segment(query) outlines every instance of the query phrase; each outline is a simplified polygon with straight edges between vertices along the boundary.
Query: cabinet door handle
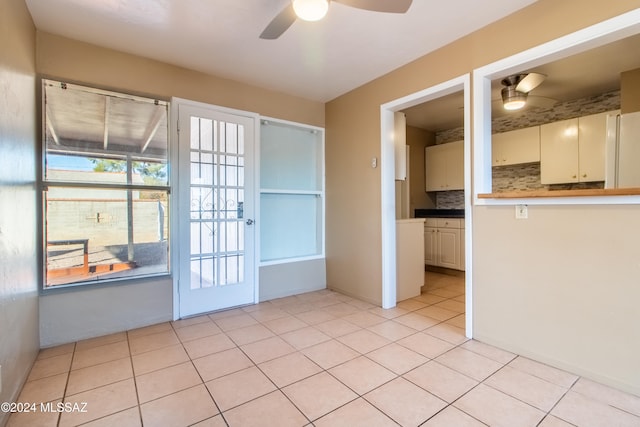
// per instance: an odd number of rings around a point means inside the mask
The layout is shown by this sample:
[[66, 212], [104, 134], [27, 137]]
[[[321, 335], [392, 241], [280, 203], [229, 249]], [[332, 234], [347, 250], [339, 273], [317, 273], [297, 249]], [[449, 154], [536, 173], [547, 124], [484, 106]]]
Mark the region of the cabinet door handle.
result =
[[574, 174], [572, 177], [572, 178], [576, 178], [578, 176]]
[[585, 178], [587, 177], [587, 174], [583, 174], [582, 177]]

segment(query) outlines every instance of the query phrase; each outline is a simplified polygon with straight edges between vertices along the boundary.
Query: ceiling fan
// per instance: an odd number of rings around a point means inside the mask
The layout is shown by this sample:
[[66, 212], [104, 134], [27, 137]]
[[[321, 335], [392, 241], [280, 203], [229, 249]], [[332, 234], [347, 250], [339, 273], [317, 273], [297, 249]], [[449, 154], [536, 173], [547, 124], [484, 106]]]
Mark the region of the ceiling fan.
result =
[[[545, 80], [546, 75], [539, 73], [531, 72], [533, 73], [527, 73], [515, 74], [504, 78], [501, 82], [505, 87], [501, 91], [503, 106], [505, 110], [517, 110], [523, 108], [527, 102], [529, 92], [540, 85]], [[555, 101], [551, 100], [553, 105]]]
[[331, 2], [340, 3], [352, 7], [372, 11], [391, 13], [405, 13], [412, 4], [412, 0], [292, 0], [267, 26], [260, 35], [260, 38], [270, 40], [276, 39], [286, 31], [293, 23], [298, 18], [309, 21], [316, 21], [322, 19], [326, 14]]

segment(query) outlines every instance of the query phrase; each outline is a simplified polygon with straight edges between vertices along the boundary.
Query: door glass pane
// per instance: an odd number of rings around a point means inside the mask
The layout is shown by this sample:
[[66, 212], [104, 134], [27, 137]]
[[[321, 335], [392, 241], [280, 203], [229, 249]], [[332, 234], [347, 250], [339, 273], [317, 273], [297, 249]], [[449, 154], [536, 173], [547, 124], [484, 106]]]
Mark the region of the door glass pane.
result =
[[191, 260], [191, 274], [190, 289], [193, 290], [203, 288], [209, 288], [215, 285], [215, 266], [212, 257], [195, 258]]
[[192, 152], [191, 155], [191, 184], [197, 184], [210, 185], [214, 183], [216, 166], [214, 162], [214, 155], [209, 153]]
[[204, 257], [201, 262], [202, 268], [201, 273], [202, 271], [201, 278], [201, 286], [205, 288], [214, 286], [215, 282], [215, 268], [214, 259], [211, 257]]
[[244, 169], [243, 146], [239, 138], [244, 135], [243, 126], [235, 124], [192, 117], [190, 163], [191, 161], [191, 235], [192, 289], [241, 283], [244, 279], [244, 239], [243, 201]]
[[232, 154], [238, 154], [238, 125], [231, 123], [226, 123], [226, 139], [225, 152]]

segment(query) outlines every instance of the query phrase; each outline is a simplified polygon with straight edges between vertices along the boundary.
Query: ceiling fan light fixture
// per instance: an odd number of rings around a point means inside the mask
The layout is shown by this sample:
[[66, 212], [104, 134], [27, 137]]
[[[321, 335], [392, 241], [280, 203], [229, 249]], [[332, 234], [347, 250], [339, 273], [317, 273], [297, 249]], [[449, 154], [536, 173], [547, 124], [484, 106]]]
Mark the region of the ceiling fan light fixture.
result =
[[504, 109], [509, 110], [517, 110], [522, 108], [525, 106], [527, 98], [527, 93], [518, 91], [515, 88], [515, 86], [509, 86], [504, 88], [503, 88], [501, 92], [502, 96], [503, 104]]
[[326, 14], [328, 10], [329, 4], [328, 0], [292, 0], [292, 3], [296, 16], [305, 21], [317, 21], [323, 18]]

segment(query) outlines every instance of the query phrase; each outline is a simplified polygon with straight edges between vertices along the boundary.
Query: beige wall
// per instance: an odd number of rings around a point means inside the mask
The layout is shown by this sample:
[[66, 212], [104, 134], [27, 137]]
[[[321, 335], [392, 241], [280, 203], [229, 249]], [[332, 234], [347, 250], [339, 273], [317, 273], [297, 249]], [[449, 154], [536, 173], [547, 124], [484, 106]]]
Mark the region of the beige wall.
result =
[[414, 209], [435, 208], [435, 200], [431, 200], [428, 196], [425, 189], [425, 150], [426, 146], [435, 144], [435, 134], [426, 130], [411, 126], [407, 126], [406, 141], [410, 148], [410, 216], [414, 217]]
[[[0, 136], [0, 364], [2, 368], [0, 402], [10, 402], [15, 400], [38, 352], [38, 264], [36, 236], [37, 212], [35, 187], [36, 173], [36, 150], [35, 39], [35, 28], [23, 1], [0, 0]], [[4, 425], [8, 414], [0, 411], [0, 425]]]
[[[639, 334], [640, 310], [629, 310], [629, 299], [638, 301], [638, 253], [640, 206], [596, 206], [583, 205], [531, 208], [529, 221], [508, 224], [514, 214], [513, 207], [475, 207], [473, 221], [474, 334], [487, 342], [537, 358], [640, 394], [640, 376], [637, 363], [640, 358], [640, 338]], [[541, 0], [526, 8], [328, 103], [326, 110], [327, 154], [327, 281], [329, 287], [379, 303], [381, 299], [381, 244], [380, 169], [370, 169], [367, 159], [380, 155], [380, 105], [470, 72], [474, 69], [638, 7], [638, 0]], [[576, 351], [576, 347], [585, 350], [588, 343], [602, 348], [584, 353]]]
[[73, 82], [94, 85], [104, 88], [140, 94], [167, 99], [173, 96], [216, 105], [258, 113], [262, 115], [318, 126], [324, 126], [324, 104], [244, 84], [141, 57], [38, 31], [37, 36], [37, 71], [41, 75]]
[[473, 212], [474, 230], [474, 334], [476, 338], [595, 379], [640, 395], [640, 327], [640, 315], [636, 306], [640, 298], [640, 265], [638, 243], [640, 239], [640, 206], [589, 206], [528, 206], [528, 220], [515, 220], [513, 206], [497, 207], [476, 207]]
[[634, 69], [636, 70], [631, 70], [621, 73], [621, 113], [628, 113], [640, 111], [640, 69]]

